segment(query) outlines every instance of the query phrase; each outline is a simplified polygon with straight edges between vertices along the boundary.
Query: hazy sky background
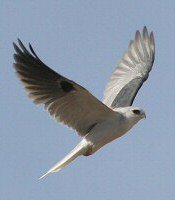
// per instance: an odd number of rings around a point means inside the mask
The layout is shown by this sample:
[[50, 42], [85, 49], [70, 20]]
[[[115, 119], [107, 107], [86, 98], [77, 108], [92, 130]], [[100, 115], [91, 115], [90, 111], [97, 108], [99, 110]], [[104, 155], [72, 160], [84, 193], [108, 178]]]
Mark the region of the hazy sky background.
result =
[[[133, 1], [119, 0], [69, 0], [47, 1], [20, 1], [0, 0], [0, 72], [1, 106], [0, 113], [1, 117], [0, 160], [0, 199], [5, 200], [42, 200], [87, 200], [91, 199], [110, 200], [116, 199], [121, 200], [175, 200], [175, 105], [175, 0], [168, 1], [137, 0]], [[129, 40], [133, 38], [136, 30], [142, 30], [144, 25], [154, 31], [156, 46], [156, 58], [151, 75], [140, 91], [133, 105], [141, 107], [147, 112], [147, 119], [141, 121], [126, 135], [102, 149], [92, 156], [88, 157], [81, 157], [69, 166], [58, 173], [49, 176], [42, 180], [38, 180], [39, 176], [69, 152], [81, 139], [71, 130], [55, 121], [44, 111], [42, 106], [36, 106], [28, 98], [12, 67], [14, 50], [11, 43], [19, 37], [26, 45], [30, 42], [41, 59], [56, 71], [74, 80], [85, 87], [100, 99], [102, 99], [104, 87], [122, 55], [128, 46]]]

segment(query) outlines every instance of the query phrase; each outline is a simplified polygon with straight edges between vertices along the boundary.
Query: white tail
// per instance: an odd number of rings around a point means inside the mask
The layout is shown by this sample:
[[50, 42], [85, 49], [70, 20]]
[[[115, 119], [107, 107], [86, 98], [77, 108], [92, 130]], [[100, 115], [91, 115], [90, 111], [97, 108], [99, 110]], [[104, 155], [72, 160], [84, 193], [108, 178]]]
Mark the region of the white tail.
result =
[[47, 175], [51, 173], [57, 172], [59, 171], [66, 166], [75, 159], [79, 156], [84, 154], [87, 150], [88, 148], [88, 144], [86, 140], [82, 140], [71, 152], [60, 161], [57, 163], [42, 176], [38, 179], [41, 179]]

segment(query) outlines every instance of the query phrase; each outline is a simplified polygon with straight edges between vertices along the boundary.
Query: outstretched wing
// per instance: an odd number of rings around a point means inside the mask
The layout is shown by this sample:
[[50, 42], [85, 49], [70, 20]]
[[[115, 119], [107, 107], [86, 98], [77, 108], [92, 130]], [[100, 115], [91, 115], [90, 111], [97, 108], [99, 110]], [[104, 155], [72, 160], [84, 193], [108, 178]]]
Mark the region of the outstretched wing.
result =
[[154, 37], [152, 31], [149, 36], [146, 26], [143, 29], [143, 35], [141, 36], [140, 32], [136, 30], [135, 40], [130, 42], [129, 46], [127, 50], [124, 54], [122, 58], [110, 79], [105, 90], [103, 103], [112, 108], [121, 107], [131, 106], [138, 91], [142, 85], [147, 79], [150, 71], [151, 71], [154, 60], [155, 54], [155, 48]]
[[65, 124], [74, 129], [82, 136], [86, 135], [91, 128], [96, 124], [100, 122], [113, 115], [113, 111], [97, 99], [83, 87], [57, 73], [44, 64], [38, 57], [34, 51], [31, 45], [29, 43], [30, 52], [28, 51], [20, 40], [18, 40], [19, 48], [14, 42], [14, 47], [16, 52], [14, 56], [15, 61], [14, 66], [16, 70], [18, 76], [29, 94], [29, 97], [37, 104], [45, 104], [45, 109], [54, 117], [59, 121]]

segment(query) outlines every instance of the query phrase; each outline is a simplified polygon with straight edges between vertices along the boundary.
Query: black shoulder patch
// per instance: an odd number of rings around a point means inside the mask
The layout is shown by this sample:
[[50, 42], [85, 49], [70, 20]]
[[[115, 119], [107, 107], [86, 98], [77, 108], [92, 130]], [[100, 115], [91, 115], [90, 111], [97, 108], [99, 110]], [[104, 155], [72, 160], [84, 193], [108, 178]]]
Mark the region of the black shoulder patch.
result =
[[72, 86], [74, 85], [69, 82], [65, 81], [61, 81], [60, 84], [61, 87], [64, 92], [69, 92], [73, 90], [75, 90], [74, 86]]

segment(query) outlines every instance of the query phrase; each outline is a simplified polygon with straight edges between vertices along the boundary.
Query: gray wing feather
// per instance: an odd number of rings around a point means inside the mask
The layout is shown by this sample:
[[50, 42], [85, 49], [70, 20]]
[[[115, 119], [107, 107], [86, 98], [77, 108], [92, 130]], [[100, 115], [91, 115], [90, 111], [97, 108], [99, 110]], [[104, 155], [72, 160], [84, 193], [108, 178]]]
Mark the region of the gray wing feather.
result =
[[109, 107], [115, 108], [118, 107], [122, 107], [131, 106], [138, 91], [142, 85], [144, 81], [146, 81], [148, 77], [150, 71], [151, 71], [154, 60], [155, 54], [155, 48], [154, 37], [152, 31], [149, 36], [146, 26], [144, 27], [142, 37], [139, 31], [136, 31], [135, 40], [130, 42], [129, 46], [127, 50], [124, 54], [122, 58], [110, 79], [105, 90], [103, 103], [104, 103]]
[[113, 115], [113, 111], [97, 99], [90, 93], [84, 88], [73, 81], [68, 79], [57, 73], [44, 64], [39, 58], [34, 51], [31, 45], [29, 43], [30, 52], [28, 51], [20, 40], [18, 40], [19, 48], [14, 42], [14, 47], [16, 52], [14, 55], [15, 62], [14, 65], [17, 74], [24, 86], [28, 93], [30, 98], [37, 104], [44, 104], [47, 111], [58, 121], [63, 123], [74, 129], [82, 136], [86, 135], [89, 130], [95, 125], [93, 124], [99, 123], [112, 115]]

